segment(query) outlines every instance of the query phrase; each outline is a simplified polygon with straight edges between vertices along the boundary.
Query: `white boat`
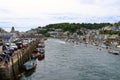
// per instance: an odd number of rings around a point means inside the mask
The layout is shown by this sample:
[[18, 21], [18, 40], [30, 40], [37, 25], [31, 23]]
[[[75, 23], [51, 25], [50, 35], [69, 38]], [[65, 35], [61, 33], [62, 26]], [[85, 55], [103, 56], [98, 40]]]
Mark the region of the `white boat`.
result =
[[118, 49], [116, 45], [112, 45], [111, 47], [112, 48], [108, 50], [108, 52], [113, 54], [118, 55], [120, 54], [120, 50], [119, 47]]
[[118, 45], [117, 48], [120, 48], [120, 45]]
[[113, 54], [118, 55], [120, 54], [120, 51], [112, 49], [108, 50], [108, 52]]
[[40, 42], [38, 45], [39, 48], [44, 48], [45, 47], [45, 43], [44, 42]]
[[40, 47], [36, 48], [36, 50], [40, 53], [44, 54], [45, 53], [45, 49], [43, 48], [38, 48]]
[[25, 70], [30, 70], [36, 68], [37, 64], [36, 60], [30, 60], [28, 61], [23, 65]]

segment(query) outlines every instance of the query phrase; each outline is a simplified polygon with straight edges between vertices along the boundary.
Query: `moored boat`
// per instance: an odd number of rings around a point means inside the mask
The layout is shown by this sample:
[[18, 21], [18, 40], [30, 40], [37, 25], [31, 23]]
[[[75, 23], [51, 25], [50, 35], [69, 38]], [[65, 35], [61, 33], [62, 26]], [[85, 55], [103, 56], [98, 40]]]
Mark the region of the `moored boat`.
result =
[[113, 54], [118, 55], [120, 54], [120, 51], [112, 49], [108, 50], [108, 52]]
[[37, 64], [36, 60], [30, 60], [26, 62], [23, 66], [25, 70], [30, 70], [36, 68]]
[[117, 48], [120, 48], [120, 45], [117, 45]]
[[44, 40], [43, 42], [40, 42], [37, 47], [42, 48], [46, 47], [45, 46]]
[[44, 54], [45, 53], [45, 49], [43, 48], [36, 48], [37, 52]]
[[32, 57], [35, 56], [33, 57], [38, 58], [38, 60], [43, 60], [45, 56], [45, 49], [43, 48], [36, 48], [34, 51], [34, 52], [32, 56]]
[[45, 54], [39, 53], [38, 58], [37, 56], [38, 60], [43, 60], [45, 58]]

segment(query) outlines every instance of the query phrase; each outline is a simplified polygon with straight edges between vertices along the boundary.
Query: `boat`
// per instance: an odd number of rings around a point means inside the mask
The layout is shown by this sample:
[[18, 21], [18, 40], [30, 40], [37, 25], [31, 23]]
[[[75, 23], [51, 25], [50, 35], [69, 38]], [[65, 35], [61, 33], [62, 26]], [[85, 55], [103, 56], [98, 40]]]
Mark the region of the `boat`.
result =
[[38, 58], [39, 61], [44, 59], [45, 58], [45, 54], [39, 53], [37, 54], [39, 54], [37, 58]]
[[120, 54], [120, 49], [115, 46], [117, 45], [112, 45], [108, 51], [108, 52], [113, 54], [118, 55]]
[[28, 71], [28, 70], [32, 70], [32, 69], [36, 68], [37, 64], [36, 60], [30, 60], [28, 61], [23, 65], [24, 69]]
[[43, 48], [38, 48], [40, 47], [36, 48], [36, 51], [43, 54], [45, 53], [45, 49]]
[[108, 50], [108, 52], [113, 54], [118, 55], [120, 54], [120, 51], [112, 49]]
[[44, 42], [40, 42], [38, 45], [39, 48], [44, 48], [45, 46]]
[[106, 50], [109, 46], [109, 44], [103, 43], [100, 45], [102, 48], [106, 48]]
[[46, 39], [48, 38], [44, 38], [44, 41], [48, 40]]
[[37, 55], [36, 53], [38, 60], [43, 60], [45, 56], [45, 49], [43, 48], [36, 48], [37, 52]]
[[117, 45], [117, 48], [120, 48], [120, 45]]

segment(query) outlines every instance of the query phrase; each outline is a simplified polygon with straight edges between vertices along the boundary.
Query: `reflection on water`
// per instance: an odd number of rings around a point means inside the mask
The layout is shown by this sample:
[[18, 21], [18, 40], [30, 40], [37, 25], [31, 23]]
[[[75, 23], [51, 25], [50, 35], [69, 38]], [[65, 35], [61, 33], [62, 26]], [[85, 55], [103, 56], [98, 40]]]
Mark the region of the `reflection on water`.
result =
[[21, 80], [32, 80], [32, 75], [35, 73], [36, 69], [31, 69], [33, 70], [26, 71], [22, 73], [22, 77]]
[[108, 50], [103, 49], [100, 51], [98, 51], [96, 47], [91, 45], [87, 45], [87, 47], [85, 47], [85, 44], [80, 44], [76, 45], [72, 43], [68, 43], [57, 39], [48, 39], [45, 43], [46, 47], [45, 48], [45, 59], [41, 61], [37, 61], [37, 65], [36, 70], [31, 73], [27, 73], [27, 77], [24, 73], [21, 80], [119, 80], [120, 78], [120, 60], [120, 56], [116, 55], [109, 54], [107, 51]]
[[33, 70], [25, 71], [24, 73], [25, 77], [28, 77], [32, 75], [35, 71], [35, 69], [31, 69]]

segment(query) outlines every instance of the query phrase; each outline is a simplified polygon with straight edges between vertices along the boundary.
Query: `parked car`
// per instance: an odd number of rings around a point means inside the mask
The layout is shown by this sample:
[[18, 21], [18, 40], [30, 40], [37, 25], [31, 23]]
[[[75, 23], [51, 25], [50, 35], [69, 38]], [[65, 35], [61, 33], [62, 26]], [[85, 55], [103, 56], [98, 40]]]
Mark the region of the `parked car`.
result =
[[3, 41], [4, 40], [0, 39], [0, 45], [3, 45]]
[[16, 44], [15, 43], [11, 43], [10, 46], [10, 48], [13, 48], [15, 50], [19, 49], [18, 48]]
[[7, 48], [14, 50], [17, 50], [18, 48], [18, 46], [14, 43], [6, 43], [4, 44], [8, 47]]

